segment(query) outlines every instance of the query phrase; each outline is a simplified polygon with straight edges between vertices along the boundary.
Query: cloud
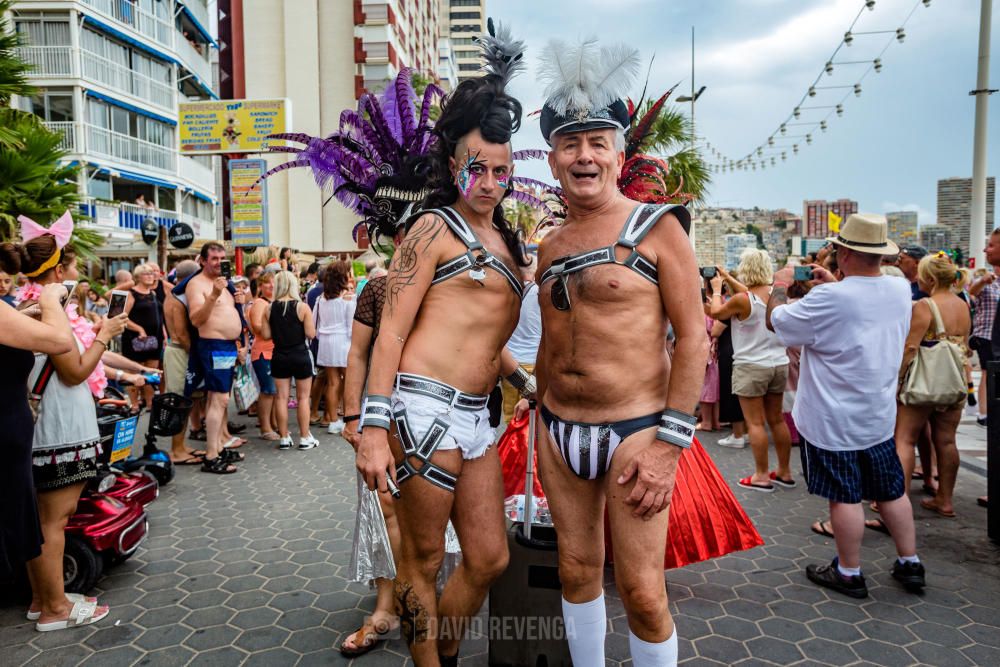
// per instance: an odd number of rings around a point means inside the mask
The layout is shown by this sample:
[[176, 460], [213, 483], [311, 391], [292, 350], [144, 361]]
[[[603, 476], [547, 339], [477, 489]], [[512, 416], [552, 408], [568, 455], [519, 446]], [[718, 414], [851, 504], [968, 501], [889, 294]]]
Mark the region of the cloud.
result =
[[914, 211], [918, 213], [918, 226], [936, 224], [936, 213], [923, 208], [919, 204], [913, 203], [901, 204], [890, 201], [882, 201], [882, 213], [901, 211]]

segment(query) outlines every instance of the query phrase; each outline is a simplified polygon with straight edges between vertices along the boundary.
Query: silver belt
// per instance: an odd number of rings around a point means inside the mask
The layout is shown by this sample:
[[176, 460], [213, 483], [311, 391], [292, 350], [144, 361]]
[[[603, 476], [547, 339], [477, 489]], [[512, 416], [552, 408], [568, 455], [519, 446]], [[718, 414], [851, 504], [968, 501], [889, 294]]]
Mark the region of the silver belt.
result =
[[486, 408], [488, 400], [488, 396], [477, 395], [465, 393], [449, 385], [423, 376], [404, 373], [397, 373], [396, 386], [398, 390], [424, 395], [441, 401], [461, 410], [476, 411]]

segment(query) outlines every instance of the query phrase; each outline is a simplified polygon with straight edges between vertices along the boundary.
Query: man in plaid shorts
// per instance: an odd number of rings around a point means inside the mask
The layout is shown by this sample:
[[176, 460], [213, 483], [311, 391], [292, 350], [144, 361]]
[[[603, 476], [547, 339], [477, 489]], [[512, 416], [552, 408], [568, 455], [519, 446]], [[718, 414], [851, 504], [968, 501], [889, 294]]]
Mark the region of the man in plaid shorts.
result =
[[895, 542], [898, 556], [891, 567], [891, 576], [915, 593], [925, 586], [924, 568], [916, 554], [914, 519], [893, 437], [895, 424], [897, 380], [911, 317], [911, 293], [905, 280], [880, 274], [881, 257], [899, 252], [888, 238], [884, 217], [853, 214], [846, 220], [838, 237], [830, 239], [837, 248], [837, 262], [845, 278], [839, 282], [827, 271], [813, 264], [813, 287], [803, 299], [787, 305], [786, 284], [776, 283], [768, 304], [767, 324], [786, 346], [802, 346], [801, 369], [793, 416], [803, 440], [800, 452], [809, 492], [828, 499], [837, 552], [831, 564], [808, 565], [805, 572], [812, 582], [855, 598], [867, 598], [867, 587], [861, 571], [860, 552], [864, 528], [863, 499], [878, 501], [881, 515]]

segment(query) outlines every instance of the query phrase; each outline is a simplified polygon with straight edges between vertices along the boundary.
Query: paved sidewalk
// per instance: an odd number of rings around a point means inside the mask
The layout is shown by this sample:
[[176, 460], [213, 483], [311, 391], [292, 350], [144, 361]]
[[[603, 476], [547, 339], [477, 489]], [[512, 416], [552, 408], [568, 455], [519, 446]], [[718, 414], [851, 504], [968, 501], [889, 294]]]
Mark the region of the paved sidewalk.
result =
[[[109, 617], [94, 626], [42, 635], [24, 620], [24, 606], [0, 607], [0, 663], [7, 665], [140, 665], [147, 667], [174, 665], [345, 665], [335, 646], [358, 626], [375, 601], [368, 588], [345, 581], [354, 519], [355, 483], [352, 451], [341, 439], [323, 434], [320, 449], [280, 452], [259, 440], [243, 448], [248, 458], [237, 475], [216, 478], [186, 466], [150, 507], [150, 538], [129, 561], [111, 570], [96, 592], [113, 609]], [[683, 665], [1000, 665], [1000, 548], [985, 539], [985, 511], [974, 504], [984, 487], [984, 478], [964, 468], [960, 473], [955, 503], [958, 519], [942, 519], [917, 507], [919, 551], [928, 569], [929, 588], [922, 597], [905, 593], [888, 575], [893, 549], [890, 539], [868, 530], [862, 555], [872, 596], [858, 602], [812, 586], [802, 573], [806, 563], [828, 561], [833, 555], [832, 541], [809, 531], [810, 522], [825, 515], [824, 505], [801, 489], [765, 494], [738, 489], [736, 493], [766, 540], [763, 547], [667, 573], [672, 610], [677, 620]], [[625, 613], [612, 584], [606, 586], [612, 632], [607, 641], [608, 665], [629, 664]], [[719, 448], [712, 433], [702, 441], [731, 484], [749, 471], [751, 452]], [[406, 648], [397, 638], [357, 661], [358, 666], [406, 665]], [[487, 640], [478, 637], [463, 645], [463, 665], [486, 665]]]

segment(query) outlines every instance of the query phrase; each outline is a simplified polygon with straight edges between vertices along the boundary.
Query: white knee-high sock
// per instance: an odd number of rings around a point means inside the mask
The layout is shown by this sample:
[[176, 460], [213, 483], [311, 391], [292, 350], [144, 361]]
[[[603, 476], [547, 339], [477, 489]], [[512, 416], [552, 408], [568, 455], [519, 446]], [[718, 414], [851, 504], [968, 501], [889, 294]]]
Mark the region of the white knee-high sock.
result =
[[605, 663], [604, 645], [607, 626], [605, 600], [603, 592], [598, 598], [589, 602], [577, 604], [568, 602], [564, 597], [562, 601], [562, 609], [572, 661], [575, 667], [604, 667]]
[[642, 640], [629, 631], [629, 637], [630, 653], [634, 667], [676, 667], [678, 657], [678, 646], [676, 627], [668, 639], [659, 643], [650, 643]]

